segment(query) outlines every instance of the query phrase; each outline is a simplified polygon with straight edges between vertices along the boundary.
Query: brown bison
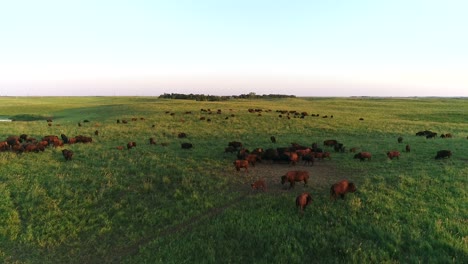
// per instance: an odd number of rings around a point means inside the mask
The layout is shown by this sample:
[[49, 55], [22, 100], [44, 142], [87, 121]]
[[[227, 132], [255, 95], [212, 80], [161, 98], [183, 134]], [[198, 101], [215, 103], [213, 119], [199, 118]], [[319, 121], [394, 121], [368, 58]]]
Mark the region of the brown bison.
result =
[[182, 132], [178, 134], [178, 138], [186, 138], [187, 136], [187, 134]]
[[291, 166], [296, 165], [296, 164], [299, 160], [299, 155], [295, 152], [285, 152], [283, 153], [289, 157], [289, 165]]
[[290, 184], [290, 189], [294, 187], [295, 186], [295, 182], [299, 182], [304, 181], [304, 185], [305, 187], [309, 178], [309, 175], [307, 171], [290, 171], [285, 174], [286, 175], [281, 176], [281, 183], [284, 184], [285, 182], [289, 182]]
[[247, 160], [237, 160], [233, 162], [234, 165], [237, 171], [240, 171], [241, 168], [244, 168], [246, 173], [247, 171], [248, 173], [248, 169], [249, 163]]
[[344, 179], [339, 182], [332, 185], [330, 191], [330, 199], [336, 199], [338, 195], [339, 195], [343, 200], [346, 193], [350, 192], [354, 193], [357, 189], [354, 183], [347, 181], [349, 180]]
[[276, 138], [273, 136], [271, 136], [270, 139], [272, 143], [276, 143]]
[[136, 147], [136, 142], [128, 142], [127, 144], [127, 148], [128, 150], [134, 147]]
[[405, 148], [406, 152], [410, 152], [411, 151], [410, 147], [411, 146], [407, 144]]
[[371, 153], [367, 152], [360, 152], [354, 155], [354, 159], [361, 159], [359, 160], [364, 161], [366, 159], [371, 160], [371, 155], [372, 157]]
[[251, 184], [252, 191], [253, 190], [259, 190], [261, 189], [262, 191], [266, 191], [267, 187], [266, 186], [266, 182], [262, 179], [263, 180], [258, 180], [255, 182]]
[[150, 137], [152, 138], [149, 138], [149, 144], [151, 145], [155, 145], [156, 143], [154, 139], [155, 138]]
[[0, 151], [4, 151], [9, 150], [9, 145], [7, 141], [3, 141], [1, 142], [0, 143]]
[[303, 213], [305, 209], [313, 200], [310, 194], [306, 192], [303, 193], [296, 197], [296, 207], [298, 207], [298, 211], [299, 209], [301, 213]]
[[399, 159], [400, 153], [399, 151], [391, 151], [387, 152], [387, 157], [390, 159], [392, 159], [396, 157], [398, 159]]
[[435, 159], [451, 158], [450, 157], [452, 156], [452, 152], [449, 150], [441, 150], [437, 152]]
[[250, 164], [254, 167], [255, 167], [256, 162], [260, 160], [259, 156], [255, 154], [248, 154], [245, 158], [249, 163]]
[[71, 150], [65, 149], [61, 151], [63, 152], [62, 153], [66, 161], [71, 160], [72, 160], [73, 152]]

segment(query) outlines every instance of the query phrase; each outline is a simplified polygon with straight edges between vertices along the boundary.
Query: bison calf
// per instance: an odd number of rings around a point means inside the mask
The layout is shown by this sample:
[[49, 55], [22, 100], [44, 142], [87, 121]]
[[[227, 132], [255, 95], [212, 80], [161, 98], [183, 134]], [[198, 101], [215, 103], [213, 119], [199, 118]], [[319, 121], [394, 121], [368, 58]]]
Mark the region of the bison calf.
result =
[[353, 192], [354, 193], [357, 189], [354, 183], [350, 182], [347, 180], [343, 180], [339, 182], [332, 185], [330, 191], [330, 199], [332, 199], [336, 200], [336, 199], [338, 195], [343, 199], [344, 199], [345, 194], [349, 192]]
[[266, 191], [266, 182], [263, 180], [259, 180], [251, 184], [252, 190], [259, 190], [261, 189], [262, 191]]
[[63, 152], [62, 153], [66, 161], [71, 160], [72, 160], [73, 152], [71, 150], [65, 149], [61, 151]]
[[306, 192], [303, 193], [296, 197], [296, 208], [297, 206], [302, 214], [305, 209], [313, 200], [310, 194]]

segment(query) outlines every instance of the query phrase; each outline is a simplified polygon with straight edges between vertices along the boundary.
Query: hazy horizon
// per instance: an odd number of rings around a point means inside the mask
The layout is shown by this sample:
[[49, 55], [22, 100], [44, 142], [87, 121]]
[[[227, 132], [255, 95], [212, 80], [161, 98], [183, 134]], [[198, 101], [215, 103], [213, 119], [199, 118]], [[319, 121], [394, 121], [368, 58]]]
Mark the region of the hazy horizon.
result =
[[468, 97], [468, 35], [464, 34], [468, 19], [464, 13], [468, 8], [468, 2], [457, 0], [445, 1], [371, 1], [361, 0], [339, 1], [284, 1], [248, 0], [152, 1], [146, 0], [126, 1], [92, 0], [70, 1], [50, 0], [40, 1], [2, 2], [3, 13], [0, 17], [0, 29], [2, 33], [2, 47], [0, 51], [0, 96], [158, 96], [165, 93], [220, 95], [236, 95], [254, 92], [258, 94], [283, 94], [301, 97], [342, 97], [359, 96], [382, 97]]

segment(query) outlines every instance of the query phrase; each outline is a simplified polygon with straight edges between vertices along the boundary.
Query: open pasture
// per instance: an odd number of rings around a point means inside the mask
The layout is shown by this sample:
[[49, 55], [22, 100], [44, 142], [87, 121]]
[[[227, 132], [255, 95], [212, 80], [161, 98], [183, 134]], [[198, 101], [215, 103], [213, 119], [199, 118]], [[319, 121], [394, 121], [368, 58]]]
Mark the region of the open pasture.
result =
[[[61, 147], [47, 146], [44, 151], [17, 154], [9, 150], [0, 152], [0, 261], [7, 263], [341, 263], [345, 262], [364, 263], [466, 263], [468, 259], [468, 101], [464, 99], [429, 98], [393, 99], [371, 98], [298, 98], [263, 100], [235, 100], [223, 102], [204, 102], [160, 99], [151, 97], [49, 97], [43, 98], [0, 98], [0, 116], [16, 120], [0, 123], [0, 142], [10, 136], [23, 134], [39, 139], [47, 135], [88, 136], [94, 140], [90, 143], [65, 144]], [[240, 141], [246, 149], [289, 147], [294, 143], [310, 147], [314, 143], [331, 154], [331, 159], [315, 160], [314, 165], [277, 163], [264, 160], [249, 168], [249, 172], [237, 171], [233, 164], [237, 153], [224, 152], [230, 141]], [[330, 186], [341, 179], [348, 179], [356, 184], [358, 192], [346, 194], [345, 199], [330, 200]], [[306, 186], [299, 182], [291, 189], [281, 183], [281, 176], [292, 169], [309, 171], [310, 178]], [[301, 192], [309, 192], [314, 200], [300, 215], [294, 202]], [[345, 152], [338, 152], [322, 143], [328, 139], [336, 139], [346, 147]], [[370, 160], [355, 159], [351, 149], [373, 153]], [[251, 183], [263, 178], [267, 185], [266, 191], [251, 189]], [[437, 137], [429, 139], [414, 134], [425, 129], [439, 133]], [[451, 158], [435, 160], [438, 150], [451, 150]], [[63, 149], [73, 150], [73, 158], [67, 161], [62, 154]], [[401, 157], [389, 160], [387, 151], [400, 151]], [[194, 144], [191, 149], [181, 149], [182, 142]], [[440, 134], [452, 133], [453, 138], [439, 138]], [[135, 142], [137, 146], [127, 149], [127, 142]], [[411, 152], [404, 151], [407, 144], [411, 146]], [[301, 118], [302, 111], [309, 114]], [[153, 137], [155, 144], [148, 143]]]

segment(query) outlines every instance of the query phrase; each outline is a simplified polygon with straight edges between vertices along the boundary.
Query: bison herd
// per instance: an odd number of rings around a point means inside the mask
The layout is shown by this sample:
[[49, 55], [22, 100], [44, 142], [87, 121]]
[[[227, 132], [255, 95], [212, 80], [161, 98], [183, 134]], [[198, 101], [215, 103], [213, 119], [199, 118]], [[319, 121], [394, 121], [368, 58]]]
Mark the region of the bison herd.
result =
[[[230, 141], [223, 152], [236, 154], [236, 159], [232, 162], [236, 171], [244, 170], [245, 174], [249, 172], [249, 167], [255, 167], [258, 162], [282, 163], [295, 166], [302, 162], [304, 166], [313, 166], [316, 161], [330, 160], [332, 156], [331, 152], [324, 150], [325, 148], [332, 149], [336, 153], [344, 153], [348, 150], [343, 143], [333, 139], [323, 140], [323, 148], [316, 143], [306, 146], [296, 143], [291, 143], [290, 146], [271, 148], [256, 148], [251, 151], [238, 141]], [[4, 141], [0, 141], [0, 152], [10, 151], [18, 154], [30, 152], [42, 152], [48, 147], [60, 147], [77, 143], [90, 143], [94, 140], [90, 137], [80, 135], [69, 137], [63, 134], [59, 136], [53, 135], [47, 135], [38, 140], [23, 134], [18, 136], [9, 136]], [[336, 200], [338, 196], [343, 200], [346, 193], [356, 193], [356, 185], [344, 178], [330, 187], [330, 199]], [[289, 183], [289, 189], [293, 189], [297, 182], [307, 184], [309, 180], [309, 172], [305, 170], [291, 170], [280, 177], [281, 184]], [[313, 200], [310, 193], [305, 192], [297, 196], [295, 202], [302, 214], [305, 209]], [[371, 161], [373, 155], [367, 151], [357, 152], [360, 147], [350, 147], [349, 152], [354, 153], [353, 158], [362, 161]], [[287, 111], [278, 111], [281, 118], [284, 114], [289, 120], [290, 116], [303, 118], [309, 115], [305, 112]], [[258, 190], [267, 191], [265, 179], [255, 181], [251, 185], [252, 190]], [[438, 133], [426, 130], [417, 132], [415, 136], [423, 136], [430, 140], [437, 137]], [[435, 159], [451, 158], [452, 154], [451, 150], [441, 150], [436, 153]], [[401, 153], [396, 150], [390, 150], [385, 153], [389, 160], [400, 159]], [[74, 153], [68, 149], [62, 149], [62, 155], [66, 161], [72, 161]], [[185, 142], [180, 144], [182, 149], [193, 149], [193, 143]], [[126, 149], [129, 150], [137, 146], [136, 142], [131, 141], [126, 144]], [[261, 115], [262, 109], [249, 109], [250, 113]], [[180, 139], [187, 139], [187, 133], [181, 132], [176, 135]], [[440, 138], [453, 138], [452, 133], [440, 134]], [[117, 119], [117, 124], [128, 124], [126, 119]], [[278, 140], [275, 136], [270, 136], [271, 143], [277, 144]], [[156, 145], [154, 138], [149, 138], [149, 145]], [[407, 144], [404, 151], [411, 152], [411, 147]], [[401, 136], [397, 138], [397, 143], [404, 143]], [[116, 147], [120, 150], [125, 149], [125, 145]], [[94, 131], [95, 136], [99, 136], [99, 130]], [[201, 110], [211, 114], [211, 110]], [[174, 113], [167, 111], [172, 117]], [[318, 117], [319, 113], [311, 115]], [[139, 118], [132, 118], [136, 122]], [[51, 120], [47, 120], [50, 127]], [[215, 113], [220, 114], [220, 109]], [[165, 142], [160, 144], [164, 146]], [[324, 118], [329, 116], [321, 116]], [[82, 122], [90, 122], [86, 120]]]
[[[61, 134], [60, 138], [56, 135], [49, 135], [45, 136], [38, 140], [25, 134], [18, 136], [8, 136], [5, 140], [0, 142], [0, 152], [4, 152], [9, 151], [19, 154], [33, 152], [37, 153], [42, 152], [48, 147], [62, 147], [66, 144], [68, 145], [78, 143], [88, 143], [92, 142], [92, 138], [90, 137], [80, 135], [70, 138], [63, 134]], [[73, 152], [70, 150], [64, 149], [62, 153], [66, 161], [72, 160]]]
[[[316, 142], [309, 147], [294, 143], [287, 147], [268, 148], [268, 149], [259, 148], [249, 151], [241, 142], [235, 141], [230, 141], [225, 149], [224, 153], [237, 153], [236, 159], [233, 163], [237, 172], [244, 168], [244, 172], [249, 172], [249, 166], [254, 167], [257, 162], [269, 161], [271, 163], [283, 163], [293, 167], [302, 161], [304, 166], [313, 165], [316, 160], [331, 159], [331, 153], [320, 148]], [[281, 176], [280, 175], [281, 184], [289, 183], [289, 189], [293, 189], [297, 182], [303, 182], [306, 187], [310, 176], [308, 171], [302, 170], [292, 170]], [[345, 179], [333, 184], [330, 189], [330, 199], [336, 200], [339, 196], [343, 200], [346, 193], [354, 193], [357, 189], [355, 184]], [[305, 209], [313, 200], [310, 193], [305, 192], [296, 197], [296, 205], [302, 214]], [[334, 139], [328, 139], [322, 142], [324, 147], [333, 148], [335, 152], [342, 153], [346, 153], [346, 147], [341, 143]], [[351, 147], [348, 152], [355, 153], [353, 157], [362, 161], [371, 161], [373, 155], [367, 151], [357, 152], [358, 147]], [[266, 191], [266, 182], [262, 179], [251, 183], [252, 190], [259, 190]], [[439, 159], [450, 158], [453, 153], [449, 150], [441, 150], [436, 153], [435, 159]], [[391, 150], [386, 152], [386, 156], [389, 160], [400, 159], [401, 152], [396, 150]], [[430, 131], [422, 131], [415, 134], [419, 136], [426, 136], [427, 139], [432, 139], [438, 134]], [[407, 153], [411, 152], [411, 147], [407, 143], [403, 151]], [[276, 136], [271, 136], [270, 141], [275, 144], [277, 141]], [[440, 138], [451, 138], [452, 134], [443, 134]], [[403, 136], [397, 138], [397, 143], [403, 143]]]

